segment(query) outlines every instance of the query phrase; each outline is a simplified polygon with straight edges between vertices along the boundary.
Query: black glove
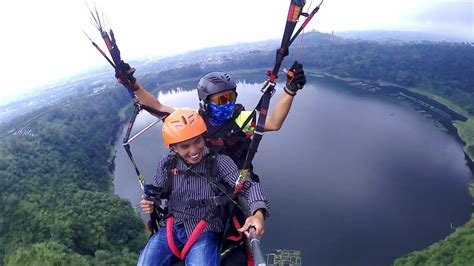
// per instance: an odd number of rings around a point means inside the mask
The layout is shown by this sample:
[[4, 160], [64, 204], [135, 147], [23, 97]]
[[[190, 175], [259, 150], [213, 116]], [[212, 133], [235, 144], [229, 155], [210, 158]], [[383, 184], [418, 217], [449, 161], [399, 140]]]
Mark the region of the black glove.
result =
[[130, 65], [122, 60], [121, 61], [116, 67], [116, 71], [115, 76], [117, 79], [119, 83], [124, 84], [124, 81], [121, 79], [125, 78], [129, 81], [132, 86], [136, 83], [136, 79], [133, 75], [135, 71], [135, 68], [130, 67]]
[[295, 61], [287, 73], [287, 82], [285, 88], [284, 87], [285, 92], [292, 96], [296, 95], [297, 91], [303, 89], [304, 86], [306, 82], [306, 79], [303, 68], [303, 65]]

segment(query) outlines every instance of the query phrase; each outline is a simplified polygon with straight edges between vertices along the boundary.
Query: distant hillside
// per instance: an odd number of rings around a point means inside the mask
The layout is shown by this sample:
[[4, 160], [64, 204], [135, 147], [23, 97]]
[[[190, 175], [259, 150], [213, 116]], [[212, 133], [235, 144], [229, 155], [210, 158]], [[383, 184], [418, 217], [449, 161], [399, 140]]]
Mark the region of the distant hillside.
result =
[[[301, 51], [296, 51], [297, 44], [292, 50], [285, 62], [289, 66], [298, 53], [305, 67], [343, 77], [348, 77], [378, 81], [390, 82], [398, 85], [427, 91], [448, 99], [462, 107], [470, 113], [474, 115], [474, 63], [474, 48], [473, 44], [422, 41], [410, 42], [373, 41], [345, 39], [334, 35], [315, 32], [309, 32], [304, 35], [303, 47]], [[209, 70], [221, 69], [227, 71], [255, 68], [270, 69], [275, 59], [275, 50], [279, 44], [278, 39], [257, 45], [239, 45], [211, 48], [187, 53], [171, 59], [162, 59], [155, 62], [147, 62], [146, 66], [140, 67], [137, 73], [161, 82], [168, 81], [178, 75], [185, 76], [203, 75]], [[186, 74], [173, 74], [177, 69], [184, 69]], [[167, 60], [168, 64], [163, 68], [162, 60]]]
[[304, 58], [302, 59], [306, 64], [325, 72], [344, 77], [351, 77], [370, 80], [390, 82], [402, 86], [428, 91], [450, 100], [462, 107], [470, 113], [474, 115], [474, 63], [474, 48], [473, 44], [459, 43], [433, 42], [417, 42], [399, 43], [366, 41], [324, 37], [317, 34], [308, 34], [305, 38]]
[[473, 42], [474, 40], [472, 35], [471, 39], [452, 36], [448, 34], [438, 33], [434, 33], [411, 31], [349, 31], [347, 32], [335, 32], [334, 34], [341, 37], [345, 38], [366, 40], [377, 41], [387, 41], [394, 40], [406, 42], [415, 41], [428, 41], [439, 42], [443, 41], [450, 42]]
[[96, 73], [85, 74], [73, 77], [69, 80], [42, 87], [28, 93], [28, 94], [18, 97], [19, 99], [15, 101], [7, 102], [2, 101], [0, 108], [0, 129], [2, 123], [5, 123], [17, 117], [46, 106], [52, 106], [63, 101], [67, 98], [79, 98], [84, 96], [90, 92], [92, 87], [100, 91], [104, 86], [104, 80], [108, 80], [107, 85], [112, 85], [116, 83], [113, 77], [109, 77], [113, 70], [111, 69], [106, 69], [110, 71], [104, 71]]

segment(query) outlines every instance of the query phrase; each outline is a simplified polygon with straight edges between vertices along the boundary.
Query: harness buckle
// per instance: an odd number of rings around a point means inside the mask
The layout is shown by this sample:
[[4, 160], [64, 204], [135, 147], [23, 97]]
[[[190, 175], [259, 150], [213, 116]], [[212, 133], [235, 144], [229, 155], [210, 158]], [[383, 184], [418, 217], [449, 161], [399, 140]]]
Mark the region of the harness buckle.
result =
[[163, 210], [165, 210], [168, 206], [168, 199], [160, 199], [160, 203], [159, 207]]
[[222, 205], [222, 201], [220, 200], [220, 196], [214, 196], [208, 199], [203, 199], [199, 200], [193, 199], [188, 200], [187, 205], [188, 203], [188, 208], [206, 207], [208, 205], [212, 205], [217, 206]]
[[212, 203], [213, 205], [217, 206], [221, 205], [220, 196], [213, 196], [215, 197], [211, 197]]

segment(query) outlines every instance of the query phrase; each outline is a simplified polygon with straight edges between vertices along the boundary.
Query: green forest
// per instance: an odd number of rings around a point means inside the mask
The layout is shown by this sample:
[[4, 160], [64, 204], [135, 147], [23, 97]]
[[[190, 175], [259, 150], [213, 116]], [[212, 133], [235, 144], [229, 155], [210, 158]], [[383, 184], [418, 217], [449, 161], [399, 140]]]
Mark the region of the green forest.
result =
[[24, 136], [10, 135], [0, 138], [0, 261], [5, 265], [129, 265], [135, 264], [138, 252], [146, 240], [146, 232], [141, 220], [131, 207], [130, 203], [113, 194], [112, 179], [113, 142], [121, 123], [118, 110], [129, 101], [123, 91], [116, 88], [111, 88], [98, 93], [82, 97], [78, 100], [65, 100], [65, 104], [55, 107], [49, 107], [45, 115], [29, 120], [31, 116], [20, 117], [17, 121], [27, 120], [33, 134]]
[[[143, 223], [128, 201], [122, 200], [113, 193], [113, 173], [114, 143], [124, 119], [120, 117], [120, 110], [131, 101], [123, 88], [112, 86], [99, 92], [91, 91], [81, 97], [65, 99], [62, 104], [46, 107], [34, 113], [18, 117], [7, 124], [0, 125], [0, 133], [27, 125], [32, 130], [30, 135], [4, 135], [0, 140], [0, 265], [135, 265], [139, 251], [146, 241], [147, 234]], [[284, 66], [289, 66], [297, 53], [302, 55], [298, 59], [309, 69], [339, 77], [363, 79], [390, 83], [414, 89], [424, 94], [442, 98], [447, 103], [457, 107], [468, 120], [455, 122], [466, 140], [469, 154], [474, 155], [474, 54], [474, 45], [465, 43], [423, 42], [403, 43], [348, 40], [327, 34], [306, 33], [302, 51], [292, 50]], [[274, 61], [274, 50], [254, 50], [230, 57], [218, 64], [207, 64], [193, 63], [161, 71], [142, 71], [138, 68], [137, 77], [145, 87], [155, 91], [173, 88], [173, 81], [185, 80], [192, 89], [199, 77], [207, 72], [220, 69], [225, 71], [264, 70], [269, 69]], [[458, 229], [445, 240], [433, 245], [429, 249], [401, 258], [395, 264], [467, 264], [474, 261], [474, 224], [472, 218], [469, 223]]]
[[456, 231], [445, 239], [434, 244], [428, 248], [422, 251], [418, 251], [398, 259], [394, 263], [394, 265], [471, 265], [474, 260], [474, 219], [471, 219], [467, 224], [460, 228], [456, 229]]

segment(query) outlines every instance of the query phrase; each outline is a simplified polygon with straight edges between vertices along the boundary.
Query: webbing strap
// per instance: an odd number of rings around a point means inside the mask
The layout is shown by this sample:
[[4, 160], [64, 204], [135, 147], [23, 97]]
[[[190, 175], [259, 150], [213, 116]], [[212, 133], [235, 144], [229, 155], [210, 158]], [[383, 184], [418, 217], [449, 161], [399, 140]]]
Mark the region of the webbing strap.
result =
[[170, 249], [175, 256], [181, 260], [184, 260], [189, 250], [199, 237], [206, 226], [207, 226], [208, 222], [204, 220], [200, 220], [198, 224], [193, 231], [191, 235], [181, 251], [177, 248], [174, 242], [173, 235], [173, 231], [174, 219], [172, 216], [167, 219], [166, 227], [167, 239], [168, 247], [169, 245]]
[[[209, 206], [218, 206], [222, 205], [226, 203], [228, 199], [228, 196], [224, 195], [220, 196], [216, 196], [209, 198], [197, 200], [193, 199], [188, 200], [184, 201], [177, 201], [175, 200], [168, 202], [168, 207], [179, 207], [188, 206], [189, 208], [193, 208]], [[229, 195], [230, 198], [233, 195]]]
[[[242, 238], [242, 234], [240, 231], [237, 236], [230, 235], [227, 239], [233, 241], [240, 241]], [[232, 217], [234, 227], [237, 229], [241, 228], [241, 226], [236, 216], [234, 214], [233, 219]]]

